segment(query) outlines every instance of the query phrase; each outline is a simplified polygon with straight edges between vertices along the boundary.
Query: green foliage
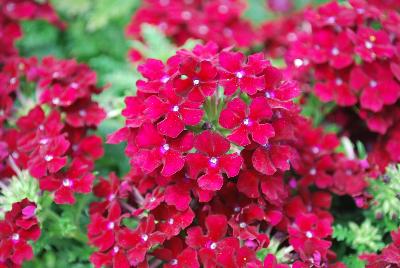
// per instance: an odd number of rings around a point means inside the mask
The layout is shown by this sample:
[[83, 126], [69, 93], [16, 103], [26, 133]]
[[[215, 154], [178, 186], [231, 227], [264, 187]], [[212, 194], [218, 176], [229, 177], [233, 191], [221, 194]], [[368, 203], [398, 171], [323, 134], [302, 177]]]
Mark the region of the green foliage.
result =
[[346, 226], [339, 224], [335, 225], [334, 228], [333, 238], [339, 241], [343, 241], [350, 247], [358, 253], [369, 252], [375, 252], [379, 250], [384, 247], [384, 243], [382, 241], [382, 233], [377, 227], [373, 226], [371, 222], [367, 218], [363, 223], [359, 225], [353, 222], [349, 222]]
[[380, 221], [386, 231], [390, 231], [396, 229], [400, 223], [398, 219], [400, 212], [400, 202], [399, 198], [400, 188], [400, 164], [396, 165], [389, 166], [386, 170], [386, 174], [380, 179], [372, 180], [370, 182], [370, 192], [374, 197], [371, 208], [375, 216], [378, 215], [381, 219]]

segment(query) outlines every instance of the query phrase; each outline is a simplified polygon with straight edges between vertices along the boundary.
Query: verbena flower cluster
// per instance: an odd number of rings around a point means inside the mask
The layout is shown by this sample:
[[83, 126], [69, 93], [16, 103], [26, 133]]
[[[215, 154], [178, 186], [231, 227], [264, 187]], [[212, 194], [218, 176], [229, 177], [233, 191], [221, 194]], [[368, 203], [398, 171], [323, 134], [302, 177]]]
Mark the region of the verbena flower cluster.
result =
[[[21, 20], [44, 19], [61, 29], [66, 28], [47, 1], [0, 0], [0, 186], [3, 191], [16, 176], [22, 181], [28, 174], [39, 183], [38, 203], [26, 198], [14, 203], [0, 222], [0, 268], [20, 267], [34, 256], [32, 246], [40, 237], [45, 217], [40, 214], [42, 200], [50, 196], [56, 205], [76, 205], [77, 194], [94, 194], [87, 209], [87, 242], [93, 249], [89, 262], [96, 267], [128, 268], [133, 267], [174, 267], [321, 268], [325, 267], [340, 268], [347, 267], [336, 256], [333, 237], [336, 206], [344, 200], [354, 207], [366, 209], [374, 197], [369, 192], [368, 178], [380, 176], [387, 164], [400, 161], [400, 142], [399, 109], [400, 87], [399, 2], [351, 0], [347, 3], [331, 2], [316, 9], [309, 8], [299, 13], [292, 13], [293, 6], [290, 1], [267, 1], [270, 8], [288, 16], [278, 20], [263, 23], [258, 33], [255, 26], [242, 17], [246, 2], [233, 0], [203, 1], [146, 0], [136, 12], [126, 31], [129, 38], [141, 39], [141, 24], [146, 23], [154, 25], [179, 46], [191, 38], [203, 40], [192, 49], [180, 49], [165, 61], [149, 58], [136, 67], [142, 78], [136, 81], [136, 93], [125, 97], [125, 107], [121, 112], [125, 125], [107, 136], [107, 144], [126, 143], [125, 155], [121, 150], [118, 161], [128, 157], [131, 170], [126, 174], [111, 173], [97, 178], [95, 163], [104, 155], [102, 139], [95, 131], [108, 114], [94, 98], [106, 88], [98, 86], [97, 75], [89, 66], [74, 59], [58, 59], [52, 56], [25, 58], [19, 55], [15, 42], [22, 36]], [[329, 133], [301, 114], [302, 107], [312, 100], [313, 93], [324, 103], [336, 103], [328, 118], [342, 127], [340, 134]], [[392, 231], [392, 242], [378, 253], [365, 253], [360, 256], [368, 268], [399, 267], [400, 231]], [[365, 142], [368, 158], [357, 157], [349, 139]], [[265, 53], [274, 58], [286, 57], [287, 67], [282, 71], [265, 58]], [[260, 40], [265, 52], [251, 53]], [[242, 52], [234, 50], [234, 46], [242, 47]], [[349, 137], [341, 144], [341, 135]]]
[[[241, 53], [228, 50], [219, 51], [214, 43], [196, 46], [193, 51], [181, 50], [165, 63], [151, 58], [137, 68], [144, 78], [137, 82], [138, 95], [125, 98], [126, 107], [122, 112], [127, 124], [108, 138], [109, 143], [127, 142], [126, 153], [131, 160], [132, 172], [117, 187], [118, 182], [113, 175], [109, 182], [103, 181], [95, 188], [103, 202], [92, 206], [92, 221], [89, 227], [89, 239], [100, 250], [92, 256], [92, 262], [98, 267], [114, 263], [115, 267], [146, 266], [149, 261], [162, 260], [170, 267], [263, 267], [255, 254], [257, 250], [268, 247], [270, 239], [291, 244], [293, 252], [291, 259], [299, 267], [332, 264], [329, 239], [333, 218], [327, 210], [331, 205], [331, 193], [351, 195], [363, 204], [365, 183], [365, 164], [358, 160], [349, 160], [342, 154], [333, 153], [339, 142], [334, 135], [325, 135], [321, 129], [312, 128], [311, 123], [299, 115], [299, 108], [292, 100], [300, 93], [296, 83], [284, 80], [281, 72], [260, 54], [254, 54], [247, 57]], [[124, 219], [130, 216], [123, 210], [141, 219], [138, 227], [133, 230], [124, 224]], [[310, 185], [319, 188], [316, 192], [309, 192]]]
[[[288, 73], [291, 77], [295, 77], [304, 83], [306, 88], [312, 84], [312, 90], [322, 102], [333, 102], [342, 107], [351, 107], [351, 109], [341, 109], [337, 111], [340, 122], [356, 138], [366, 141], [367, 145], [373, 148], [369, 156], [371, 162], [378, 165], [383, 169], [390, 162], [396, 162], [400, 160], [399, 150], [399, 111], [398, 102], [400, 95], [400, 84], [399, 45], [399, 32], [398, 27], [400, 20], [399, 14], [395, 9], [398, 4], [395, 0], [391, 5], [382, 1], [375, 1], [376, 6], [361, 0], [351, 0], [347, 6], [333, 1], [316, 9], [305, 10], [304, 15], [306, 22], [305, 26], [290, 33], [292, 39], [286, 57], [289, 68]], [[372, 140], [368, 135], [355, 133], [363, 124], [365, 132], [372, 131]], [[354, 119], [359, 122], [354, 125]]]

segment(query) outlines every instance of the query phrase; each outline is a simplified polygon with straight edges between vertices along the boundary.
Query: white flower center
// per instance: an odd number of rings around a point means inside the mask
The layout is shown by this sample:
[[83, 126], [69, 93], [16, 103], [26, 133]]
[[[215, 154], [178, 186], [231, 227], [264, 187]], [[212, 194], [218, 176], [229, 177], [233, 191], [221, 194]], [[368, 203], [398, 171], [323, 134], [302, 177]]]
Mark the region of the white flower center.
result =
[[243, 121], [243, 124], [247, 126], [250, 124], [250, 120], [247, 118], [246, 117]]
[[343, 80], [340, 78], [336, 78], [335, 83], [338, 87], [339, 86], [343, 84]]
[[11, 84], [15, 84], [17, 80], [15, 77], [12, 77], [9, 82]]
[[248, 225], [244, 222], [241, 222], [239, 225], [240, 228], [244, 228]]
[[175, 219], [171, 218], [168, 220], [168, 224], [172, 225], [173, 223], [174, 225], [174, 220]]
[[371, 80], [369, 84], [371, 86], [369, 87], [375, 88], [377, 85], [378, 84], [377, 81], [373, 80]]
[[75, 82], [74, 82], [70, 84], [70, 87], [74, 89], [77, 89], [79, 85]]
[[198, 79], [194, 79], [193, 82], [194, 85], [199, 85], [200, 81]]
[[115, 225], [114, 222], [109, 222], [107, 225], [107, 227], [109, 230], [114, 229]]
[[64, 179], [62, 183], [64, 187], [71, 187], [73, 183], [72, 180], [71, 180], [67, 178], [65, 179]]
[[14, 159], [18, 159], [19, 157], [19, 153], [18, 152], [14, 152], [11, 154]]
[[335, 17], [332, 16], [327, 18], [327, 23], [332, 24], [336, 23], [335, 22]]
[[245, 74], [244, 71], [239, 71], [237, 72], [236, 73], [236, 77], [239, 79], [243, 78]]
[[114, 246], [113, 248], [113, 252], [116, 253], [120, 252], [119, 251], [119, 247], [118, 246]]
[[180, 106], [177, 105], [173, 106], [172, 111], [174, 112], [178, 112], [179, 111], [179, 107]]
[[60, 99], [57, 97], [53, 99], [52, 102], [53, 104], [58, 105], [60, 103]]
[[295, 59], [294, 62], [295, 67], [299, 68], [300, 67], [304, 64], [303, 60], [298, 58], [299, 59]]
[[170, 262], [171, 265], [177, 265], [178, 264], [178, 260], [176, 259], [172, 259]]
[[108, 198], [109, 202], [110, 201], [114, 200], [116, 196], [114, 195], [116, 194], [110, 194]]
[[314, 146], [315, 147], [312, 147], [311, 151], [315, 154], [319, 153], [320, 151], [318, 147]]
[[216, 249], [217, 245], [215, 242], [214, 242], [210, 244], [210, 249]]
[[373, 43], [369, 41], [365, 41], [365, 46], [367, 49], [371, 49], [373, 47]]
[[209, 161], [210, 165], [213, 167], [215, 167], [217, 165], [218, 161], [219, 160], [215, 157], [211, 157]]
[[80, 110], [79, 113], [79, 115], [83, 117], [87, 115], [86, 111], [84, 110]]
[[307, 231], [306, 234], [307, 239], [308, 238], [312, 238], [313, 236], [312, 232], [311, 231]]
[[155, 197], [151, 197], [150, 200], [150, 202], [152, 202], [156, 201], [156, 198]]
[[236, 213], [240, 212], [241, 208], [238, 206], [237, 205], [234, 209], [234, 213], [235, 211]]
[[39, 144], [44, 145], [46, 145], [48, 143], [49, 139], [45, 138], [39, 140]]
[[340, 52], [338, 48], [334, 47], [331, 51], [331, 54], [335, 56], [339, 55], [339, 51]]
[[59, 72], [54, 72], [52, 76], [54, 78], [58, 78], [60, 76]]
[[313, 169], [310, 169], [309, 174], [313, 176], [316, 175], [317, 171], [315, 168], [311, 168]]
[[21, 238], [20, 237], [18, 233], [14, 233], [11, 238], [13, 241], [17, 241]]
[[148, 236], [147, 234], [143, 234], [142, 233], [141, 238], [145, 243], [147, 241], [149, 237]]
[[53, 156], [51, 155], [45, 155], [44, 160], [47, 162], [51, 161], [52, 159], [53, 161]]

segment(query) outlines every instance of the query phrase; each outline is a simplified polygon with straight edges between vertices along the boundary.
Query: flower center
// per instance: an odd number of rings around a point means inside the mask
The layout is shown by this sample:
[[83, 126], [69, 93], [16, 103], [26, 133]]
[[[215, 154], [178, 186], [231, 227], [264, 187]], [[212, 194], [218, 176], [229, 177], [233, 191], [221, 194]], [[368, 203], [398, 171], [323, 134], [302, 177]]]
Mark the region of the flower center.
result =
[[165, 144], [160, 148], [162, 149], [160, 149], [162, 153], [166, 153], [170, 148], [169, 144]]
[[192, 16], [190, 12], [188, 11], [183, 11], [181, 15], [184, 20], [187, 20], [191, 19]]
[[377, 81], [373, 80], [371, 80], [369, 84], [371, 86], [369, 87], [375, 88], [377, 85]]
[[53, 99], [52, 102], [53, 104], [58, 105], [60, 103], [60, 99], [57, 97]]
[[214, 249], [212, 250], [216, 249], [217, 245], [214, 241], [213, 243], [210, 244], [210, 249]]
[[115, 225], [114, 222], [110, 222], [107, 224], [107, 228], [110, 230], [114, 229]]
[[80, 110], [79, 113], [79, 115], [83, 117], [87, 115], [86, 111], [84, 110]]
[[194, 85], [199, 85], [200, 81], [198, 79], [194, 79], [193, 82]]
[[304, 64], [303, 60], [298, 58], [299, 59], [295, 59], [294, 62], [295, 67], [297, 67], [297, 68], [302, 66]]
[[243, 120], [243, 124], [247, 126], [250, 125], [251, 122], [250, 121], [248, 118], [246, 118]]
[[340, 78], [336, 78], [335, 83], [338, 87], [339, 86], [343, 84], [343, 80]]
[[215, 157], [211, 157], [209, 160], [209, 164], [213, 167], [215, 167], [217, 165], [218, 161], [219, 160]]
[[332, 16], [327, 18], [327, 23], [332, 24], [336, 23], [335, 22], [335, 17]]
[[311, 168], [309, 172], [309, 174], [313, 176], [316, 175], [317, 171], [315, 168]]
[[141, 237], [141, 238], [145, 243], [148, 239], [148, 235], [146, 234], [142, 234]]
[[320, 152], [318, 151], [320, 151], [318, 147], [314, 146], [314, 148], [313, 146], [311, 150], [312, 152], [312, 153], [316, 154]]
[[12, 77], [9, 82], [11, 84], [15, 84], [17, 80], [15, 77]]
[[174, 105], [172, 109], [173, 112], [178, 112], [179, 110], [179, 106], [178, 105]]
[[114, 246], [113, 248], [113, 252], [116, 253], [120, 252], [119, 251], [119, 247], [118, 246]]
[[226, 14], [228, 11], [228, 7], [225, 5], [219, 5], [218, 10], [221, 14]]
[[307, 239], [308, 238], [312, 238], [313, 236], [312, 232], [311, 231], [307, 231], [306, 234]]
[[14, 152], [11, 154], [14, 159], [18, 159], [19, 157], [19, 153], [18, 152]]
[[174, 224], [174, 219], [172, 218], [171, 217], [168, 221], [168, 222], [170, 225]]
[[114, 195], [116, 194], [110, 194], [108, 198], [109, 202], [110, 201], [114, 200], [116, 196]]
[[52, 159], [53, 161], [53, 156], [51, 155], [45, 155], [44, 160], [47, 162], [51, 161]]
[[234, 207], [234, 212], [238, 213], [239, 211], [240, 213], [241, 208], [239, 206], [235, 206], [237, 207]]
[[21, 238], [20, 237], [18, 233], [14, 233], [11, 238], [13, 241], [17, 241]]
[[177, 265], [178, 264], [178, 260], [176, 259], [172, 259], [170, 262], [171, 265]]
[[331, 50], [331, 54], [335, 56], [339, 55], [339, 49], [335, 47]]
[[199, 34], [204, 35], [208, 33], [209, 31], [209, 30], [208, 26], [204, 25], [200, 25], [198, 28], [198, 30]]
[[152, 202], [156, 201], [156, 198], [155, 197], [151, 197], [150, 200], [150, 202]]
[[65, 179], [64, 179], [62, 183], [64, 187], [71, 187], [73, 183], [72, 180], [71, 180], [67, 178]]
[[239, 79], [243, 78], [244, 74], [245, 74], [244, 71], [240, 71], [236, 72], [236, 77]]
[[240, 228], [244, 228], [248, 225], [244, 222], [241, 222], [239, 225]]
[[265, 97], [268, 98], [273, 98], [275, 96], [273, 92], [266, 91], [265, 93]]
[[40, 140], [39, 139], [39, 144], [44, 145], [46, 145], [48, 143], [49, 139], [45, 138], [44, 138]]
[[365, 41], [365, 46], [367, 49], [371, 49], [373, 47], [373, 43], [369, 41]]
[[70, 84], [70, 87], [74, 89], [77, 89], [79, 85], [75, 82], [74, 82]]

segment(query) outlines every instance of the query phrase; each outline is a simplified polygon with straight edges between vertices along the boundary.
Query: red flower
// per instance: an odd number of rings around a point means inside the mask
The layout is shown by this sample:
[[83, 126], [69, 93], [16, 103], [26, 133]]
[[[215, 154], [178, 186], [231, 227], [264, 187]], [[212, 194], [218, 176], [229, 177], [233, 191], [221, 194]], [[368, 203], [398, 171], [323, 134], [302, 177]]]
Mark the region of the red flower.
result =
[[88, 173], [88, 169], [85, 163], [78, 160], [74, 160], [66, 172], [62, 172], [45, 177], [40, 179], [40, 188], [43, 190], [54, 191], [54, 199], [55, 203], [60, 204], [71, 204], [75, 203], [74, 193], [90, 193], [94, 179], [94, 174]]
[[[198, 178], [198, 183], [201, 189], [214, 191], [221, 189], [223, 182], [222, 172], [224, 173], [230, 178], [238, 175], [240, 169], [243, 162], [243, 159], [236, 153], [230, 154], [226, 154], [230, 148], [230, 143], [222, 136], [214, 132], [209, 131], [205, 131], [197, 136], [194, 145], [198, 152], [194, 153], [188, 154], [187, 159], [190, 177], [196, 179]], [[199, 177], [198, 176], [203, 172], [205, 173]]]
[[185, 161], [184, 155], [183, 154], [191, 149], [193, 145], [193, 134], [189, 132], [182, 133], [178, 139], [166, 139], [161, 135], [160, 135], [152, 124], [146, 123], [141, 128], [136, 138], [136, 145], [140, 148], [137, 154], [135, 161], [142, 169], [148, 173], [153, 171], [158, 167], [162, 165], [161, 175], [166, 176], [171, 176], [183, 168]]
[[331, 242], [323, 239], [327, 237], [332, 234], [331, 222], [327, 220], [323, 219], [319, 219], [316, 215], [312, 214], [303, 214], [296, 217], [293, 227], [288, 227], [289, 236], [289, 242], [300, 255], [303, 260], [307, 260], [314, 257], [314, 254], [320, 254], [322, 259], [325, 260], [326, 258], [327, 251], [331, 244]]
[[174, 138], [176, 138], [184, 129], [185, 125], [194, 126], [200, 123], [204, 112], [200, 109], [201, 103], [188, 101], [184, 98], [180, 97], [171, 91], [163, 91], [163, 93], [158, 96], [153, 95], [145, 100], [146, 106], [145, 113], [148, 118], [152, 120], [157, 120], [163, 117], [164, 119], [157, 124], [158, 130], [161, 134]]
[[38, 221], [35, 215], [36, 204], [26, 199], [13, 204], [12, 209], [5, 214], [4, 220], [0, 221], [0, 266], [9, 267], [20, 267], [24, 261], [29, 260], [33, 257], [33, 251], [31, 245], [27, 243], [29, 240], [36, 241], [39, 237], [41, 232], [39, 226]]
[[174, 237], [164, 243], [162, 248], [157, 249], [152, 253], [160, 259], [165, 261], [164, 268], [173, 268], [177, 267], [188, 268], [199, 268], [200, 266], [197, 257], [197, 252], [191, 248], [187, 247], [185, 248], [184, 242], [178, 237]]
[[213, 95], [217, 87], [217, 80], [215, 79], [217, 75], [217, 70], [210, 61], [205, 60], [198, 62], [195, 58], [191, 57], [186, 57], [181, 62], [178, 74], [180, 74], [173, 81], [174, 88], [177, 94], [184, 96], [187, 96], [190, 101], [197, 102], [203, 102], [206, 97]]
[[389, 36], [385, 31], [381, 30], [376, 30], [362, 26], [358, 29], [357, 33], [350, 31], [348, 32], [350, 37], [356, 44], [355, 51], [364, 61], [371, 62], [379, 58], [383, 59], [386, 58], [391, 58], [394, 54], [395, 50], [393, 45], [391, 43]]
[[160, 205], [153, 212], [155, 219], [159, 222], [156, 229], [165, 234], [167, 239], [176, 236], [193, 222], [195, 215], [191, 208], [189, 208], [185, 211], [177, 211], [174, 206]]
[[270, 64], [263, 58], [262, 54], [255, 54], [248, 57], [247, 63], [243, 63], [245, 58], [243, 54], [239, 52], [232, 52], [224, 51], [219, 54], [219, 61], [221, 68], [220, 73], [221, 79], [220, 84], [224, 87], [226, 95], [232, 95], [239, 89], [247, 94], [252, 95], [264, 89], [264, 78], [262, 77], [262, 73], [265, 67], [266, 67]]
[[395, 103], [400, 98], [400, 86], [394, 79], [393, 75], [388, 66], [382, 63], [376, 62], [371, 64], [367, 64], [362, 67], [357, 67], [352, 70], [350, 80], [351, 86], [358, 90], [362, 90], [360, 99], [361, 107], [376, 112], [380, 111], [384, 105], [390, 105]]
[[272, 117], [272, 111], [269, 106], [267, 98], [262, 97], [258, 97], [253, 99], [248, 109], [245, 102], [238, 98], [236, 98], [227, 104], [227, 107], [221, 113], [219, 120], [221, 126], [228, 129], [233, 129], [233, 132], [226, 138], [230, 141], [242, 146], [250, 145], [249, 134], [251, 134], [253, 140], [259, 144], [264, 145], [268, 143], [268, 138], [273, 137], [275, 133], [272, 125], [264, 122]]

